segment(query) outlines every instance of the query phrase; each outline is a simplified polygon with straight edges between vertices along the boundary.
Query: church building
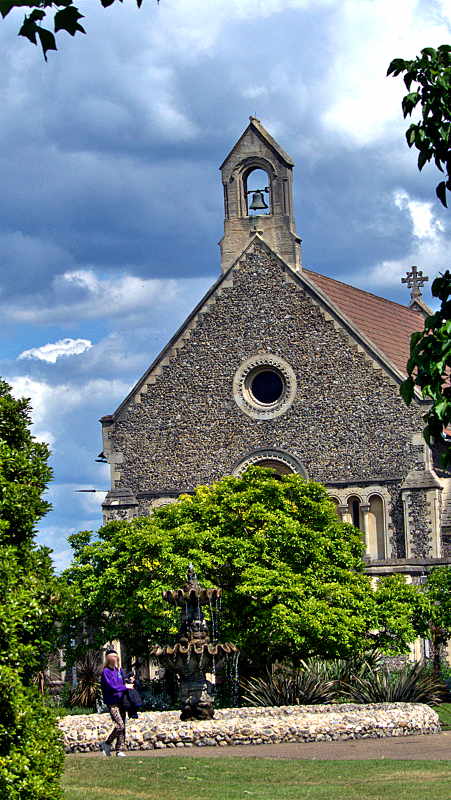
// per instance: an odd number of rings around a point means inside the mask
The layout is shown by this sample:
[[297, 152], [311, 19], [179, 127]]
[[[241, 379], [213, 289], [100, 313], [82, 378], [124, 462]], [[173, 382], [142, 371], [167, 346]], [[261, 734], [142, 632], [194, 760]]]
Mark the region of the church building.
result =
[[451, 562], [451, 481], [437, 466], [421, 435], [426, 404], [418, 394], [408, 408], [399, 396], [399, 386], [405, 375], [411, 333], [422, 329], [427, 308], [421, 298], [422, 276], [414, 266], [405, 281], [412, 290], [410, 306], [404, 306], [304, 268], [293, 210], [293, 161], [254, 116], [221, 166], [224, 201], [224, 235], [221, 241], [221, 275], [113, 414], [103, 417], [103, 455], [111, 466], [111, 488], [103, 505], [105, 521], [150, 514], [155, 507], [174, 501], [181, 494], [231, 474], [238, 475], [251, 464], [269, 466], [280, 474], [295, 472], [325, 485], [341, 518], [359, 527], [365, 540], [367, 572], [374, 576], [401, 571], [417, 583], [431, 565]]

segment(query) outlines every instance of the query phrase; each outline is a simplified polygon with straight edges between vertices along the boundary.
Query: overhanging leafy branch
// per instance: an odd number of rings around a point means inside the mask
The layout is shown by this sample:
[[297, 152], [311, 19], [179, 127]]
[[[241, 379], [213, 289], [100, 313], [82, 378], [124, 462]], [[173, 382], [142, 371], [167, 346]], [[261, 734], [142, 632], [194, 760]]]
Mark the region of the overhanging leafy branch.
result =
[[445, 44], [437, 48], [427, 47], [421, 50], [421, 55], [412, 60], [397, 58], [390, 63], [387, 74], [397, 76], [404, 73], [404, 80], [408, 93], [402, 100], [402, 109], [404, 117], [411, 116], [417, 106], [421, 106], [421, 118], [419, 122], [411, 124], [406, 132], [406, 139], [409, 147], [414, 147], [419, 151], [418, 166], [420, 172], [428, 162], [433, 161], [440, 172], [444, 173], [446, 178], [438, 183], [436, 190], [437, 197], [443, 205], [447, 207], [447, 192], [451, 191], [451, 45]]
[[[45, 60], [47, 60], [47, 52], [51, 50], [58, 50], [55, 34], [64, 30], [73, 36], [77, 33], [87, 33], [79, 21], [85, 17], [74, 4], [72, 0], [25, 0], [0, 0], [0, 13], [4, 19], [12, 10], [21, 8], [32, 9], [30, 14], [26, 14], [18, 35], [25, 37], [35, 45], [40, 44], [42, 49]], [[48, 23], [48, 12], [53, 12], [53, 31], [44, 25]], [[114, 4], [115, 0], [99, 0], [100, 4], [105, 8]], [[136, 5], [140, 8], [144, 0], [136, 0]], [[122, 4], [124, 0], [116, 0]]]

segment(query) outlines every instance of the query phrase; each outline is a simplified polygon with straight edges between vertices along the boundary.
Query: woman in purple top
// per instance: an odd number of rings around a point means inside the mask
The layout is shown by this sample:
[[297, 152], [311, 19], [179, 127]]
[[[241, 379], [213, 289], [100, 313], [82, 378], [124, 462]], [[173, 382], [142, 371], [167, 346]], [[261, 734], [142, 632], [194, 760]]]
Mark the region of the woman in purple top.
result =
[[106, 741], [101, 744], [101, 748], [105, 756], [110, 756], [114, 740], [116, 740], [116, 756], [125, 756], [124, 750], [125, 742], [125, 721], [126, 713], [123, 707], [123, 700], [124, 694], [129, 687], [125, 683], [122, 671], [119, 667], [119, 657], [115, 650], [111, 649], [106, 652], [105, 664], [101, 677], [101, 685], [104, 702], [108, 707], [114, 726], [113, 730], [108, 737]]

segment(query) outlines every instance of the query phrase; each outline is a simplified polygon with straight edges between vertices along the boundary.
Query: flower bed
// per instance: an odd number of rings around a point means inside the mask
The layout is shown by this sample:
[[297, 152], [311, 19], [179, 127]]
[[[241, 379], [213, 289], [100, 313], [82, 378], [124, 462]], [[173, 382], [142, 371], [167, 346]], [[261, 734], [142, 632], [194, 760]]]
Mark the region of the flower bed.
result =
[[[403, 703], [359, 705], [352, 704], [258, 708], [254, 707], [217, 710], [214, 720], [181, 722], [178, 712], [146, 712], [139, 715], [139, 719], [127, 722], [127, 749], [136, 750], [210, 746], [224, 746], [294, 742], [331, 741], [350, 739], [387, 737], [439, 733], [440, 725], [437, 713], [427, 705]], [[63, 734], [66, 753], [96, 751], [113, 727], [108, 714], [91, 714], [84, 716], [66, 716], [58, 721]]]

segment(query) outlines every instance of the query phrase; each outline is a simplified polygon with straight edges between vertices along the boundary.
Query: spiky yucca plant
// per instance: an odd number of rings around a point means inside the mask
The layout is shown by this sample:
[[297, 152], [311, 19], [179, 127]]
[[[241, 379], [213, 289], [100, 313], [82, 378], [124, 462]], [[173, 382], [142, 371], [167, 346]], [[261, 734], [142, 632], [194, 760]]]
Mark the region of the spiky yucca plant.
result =
[[330, 703], [335, 697], [336, 691], [335, 682], [316, 674], [314, 670], [310, 670], [306, 662], [301, 662], [300, 668], [295, 670], [278, 665], [273, 665], [271, 669], [267, 669], [267, 676], [262, 678], [252, 678], [241, 682], [241, 687], [243, 691], [242, 700], [256, 706], [274, 706]]
[[78, 661], [76, 667], [78, 680], [77, 685], [72, 691], [70, 697], [70, 702], [71, 706], [81, 706], [87, 708], [95, 708], [97, 699], [100, 695], [100, 654], [96, 651], [90, 650]]
[[337, 685], [337, 692], [341, 685], [350, 683], [355, 676], [363, 676], [377, 672], [384, 667], [385, 661], [383, 654], [377, 650], [371, 650], [362, 655], [357, 655], [347, 659], [334, 659], [328, 660], [318, 657], [312, 657], [302, 662], [301, 668], [307, 670], [311, 674], [326, 681], [334, 681]]
[[352, 676], [352, 682], [342, 685], [341, 692], [344, 696], [357, 703], [406, 702], [414, 702], [432, 704], [443, 702], [446, 695], [446, 688], [442, 681], [434, 676], [431, 672], [429, 666], [421, 662], [417, 662], [413, 664], [407, 664], [401, 669], [397, 671], [392, 671], [386, 666], [376, 670], [371, 670], [366, 674]]

